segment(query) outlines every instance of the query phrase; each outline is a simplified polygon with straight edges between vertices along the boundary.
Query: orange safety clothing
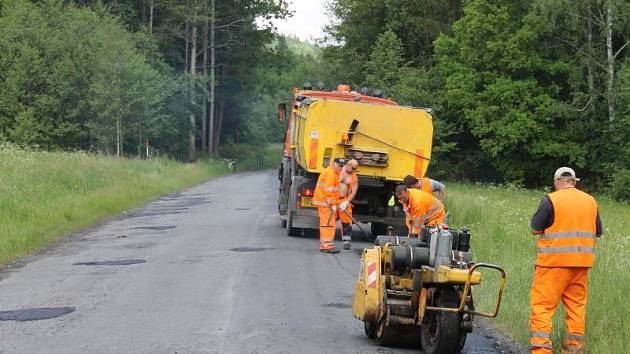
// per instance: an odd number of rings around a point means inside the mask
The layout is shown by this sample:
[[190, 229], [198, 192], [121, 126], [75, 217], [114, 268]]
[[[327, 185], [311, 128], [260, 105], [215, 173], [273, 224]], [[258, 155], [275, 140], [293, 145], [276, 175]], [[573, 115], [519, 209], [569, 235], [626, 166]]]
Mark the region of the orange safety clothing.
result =
[[421, 190], [426, 192], [432, 194], [433, 192], [429, 178], [420, 178], [418, 179], [421, 185]]
[[536, 265], [544, 267], [592, 267], [594, 261], [597, 209], [597, 203], [593, 197], [573, 187], [559, 190], [548, 195], [553, 206], [554, 216], [554, 223], [545, 230], [537, 243], [537, 260]]
[[335, 250], [334, 240], [337, 217], [337, 213], [332, 211], [330, 207], [337, 205], [339, 198], [339, 183], [340, 185], [339, 175], [332, 165], [322, 171], [318, 179], [313, 198], [313, 204], [318, 207], [320, 231], [320, 250]]
[[425, 192], [418, 189], [408, 189], [408, 194], [409, 198], [407, 203], [403, 206], [406, 213], [406, 223], [412, 234], [420, 234], [423, 225], [438, 225], [444, 222], [445, 213], [443, 204], [431, 194]]
[[336, 249], [334, 242], [335, 233], [336, 227], [336, 214], [338, 213], [332, 211], [329, 207], [318, 207], [319, 220], [320, 230], [320, 250], [332, 250]]
[[339, 197], [339, 187], [340, 181], [339, 176], [332, 165], [322, 171], [318, 179], [313, 198], [313, 205], [320, 207], [330, 207], [337, 204]]
[[552, 354], [552, 318], [561, 299], [563, 301], [566, 319], [566, 332], [562, 347], [562, 353], [584, 353], [585, 315], [587, 297], [588, 267], [546, 267], [536, 266], [531, 289], [531, 317], [529, 322], [531, 351], [532, 354]]

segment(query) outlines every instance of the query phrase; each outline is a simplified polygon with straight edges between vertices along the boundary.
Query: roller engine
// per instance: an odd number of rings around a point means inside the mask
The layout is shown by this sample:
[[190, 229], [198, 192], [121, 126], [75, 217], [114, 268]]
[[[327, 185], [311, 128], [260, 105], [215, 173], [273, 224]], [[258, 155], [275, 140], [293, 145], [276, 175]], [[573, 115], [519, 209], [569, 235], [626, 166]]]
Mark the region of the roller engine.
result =
[[[458, 353], [464, 347], [467, 335], [472, 331], [474, 316], [497, 317], [505, 282], [505, 271], [496, 265], [473, 262], [473, 255], [470, 249], [470, 231], [464, 228], [460, 231], [437, 228], [424, 228], [419, 238], [410, 238], [406, 236], [377, 236], [373, 248], [363, 250], [361, 261], [361, 268], [356, 285], [353, 303], [353, 315], [363, 321], [366, 335], [375, 339], [379, 345], [395, 345], [404, 344], [418, 346], [427, 354], [447, 354]], [[488, 268], [498, 271], [501, 275], [494, 312], [488, 313], [475, 311], [472, 287], [481, 283], [483, 277], [478, 268]]]

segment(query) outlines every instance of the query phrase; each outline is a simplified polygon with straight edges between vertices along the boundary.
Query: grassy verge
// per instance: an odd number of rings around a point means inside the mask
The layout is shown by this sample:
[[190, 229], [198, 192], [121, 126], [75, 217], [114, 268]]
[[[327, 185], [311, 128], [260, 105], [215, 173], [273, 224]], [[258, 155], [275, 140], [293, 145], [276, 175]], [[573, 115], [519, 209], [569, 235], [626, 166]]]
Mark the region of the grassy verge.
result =
[[[281, 144], [271, 144], [262, 146], [258, 145], [240, 144], [238, 145], [228, 145], [221, 147], [221, 156], [226, 158], [235, 159], [237, 162], [237, 171], [255, 170], [275, 168], [278, 168], [281, 160], [283, 145]], [[257, 156], [261, 157], [263, 159], [257, 159]]]
[[[499, 264], [505, 268], [508, 278], [506, 290], [499, 317], [492, 321], [505, 333], [527, 346], [529, 342], [528, 320], [529, 316], [529, 292], [535, 260], [535, 237], [529, 234], [529, 221], [545, 192], [484, 186], [463, 185], [451, 183], [446, 204], [450, 214], [449, 224], [456, 226], [467, 225], [472, 231], [472, 246], [477, 261]], [[605, 234], [598, 242], [596, 263], [590, 274], [589, 295], [587, 313], [587, 353], [624, 353], [630, 345], [630, 315], [626, 298], [630, 275], [630, 206], [598, 198]], [[482, 310], [489, 311], [495, 298], [494, 290], [489, 283], [480, 285], [475, 294], [477, 303]], [[560, 338], [564, 331], [564, 313], [560, 310], [556, 315], [554, 325], [554, 349], [559, 353]]]
[[167, 194], [201, 182], [213, 176], [227, 173], [227, 169], [218, 162], [210, 160], [194, 164], [186, 164], [166, 159], [155, 159], [146, 161], [129, 159], [119, 160], [82, 153], [61, 153], [31, 152], [0, 146], [0, 264], [9, 262], [42, 247], [68, 233], [90, 225], [106, 217], [114, 215], [124, 210], [138, 206], [161, 195]]

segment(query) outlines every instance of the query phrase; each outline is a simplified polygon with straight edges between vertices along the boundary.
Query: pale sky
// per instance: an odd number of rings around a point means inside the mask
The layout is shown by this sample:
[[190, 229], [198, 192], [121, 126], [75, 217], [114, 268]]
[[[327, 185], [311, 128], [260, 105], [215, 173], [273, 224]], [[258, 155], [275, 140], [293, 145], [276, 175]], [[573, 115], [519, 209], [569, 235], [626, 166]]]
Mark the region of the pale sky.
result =
[[326, 6], [329, 0], [289, 0], [289, 10], [293, 11], [293, 16], [283, 20], [274, 21], [274, 25], [276, 26], [279, 33], [287, 36], [291, 35], [299, 38], [304, 41], [312, 41], [324, 37], [323, 27], [331, 21], [327, 15], [327, 11]]

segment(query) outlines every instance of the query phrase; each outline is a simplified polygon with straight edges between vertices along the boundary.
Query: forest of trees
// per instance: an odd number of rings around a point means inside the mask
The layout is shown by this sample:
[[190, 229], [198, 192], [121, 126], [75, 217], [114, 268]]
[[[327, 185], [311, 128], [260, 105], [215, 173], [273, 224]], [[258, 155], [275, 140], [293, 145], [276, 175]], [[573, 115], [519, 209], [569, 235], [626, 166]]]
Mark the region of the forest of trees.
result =
[[532, 185], [548, 184], [550, 172], [563, 165], [573, 166], [582, 176], [587, 188], [605, 190], [609, 185], [620, 198], [630, 198], [630, 0], [424, 0], [408, 1], [386, 0], [336, 0], [330, 5], [338, 21], [328, 27], [330, 45], [323, 49], [323, 60], [328, 63], [335, 76], [347, 82], [381, 89], [404, 104], [431, 107], [435, 113], [435, 152], [430, 173], [441, 178], [460, 178]]
[[435, 129], [434, 152], [430, 174], [437, 178], [488, 181], [533, 186], [548, 183], [550, 171], [563, 164], [576, 168], [588, 189], [615, 192], [622, 199], [630, 199], [630, 0], [329, 0], [329, 10], [335, 18], [326, 26], [327, 37], [316, 47], [274, 34], [271, 20], [289, 15], [287, 0], [0, 0], [0, 141], [46, 149], [80, 149], [122, 156], [138, 155], [147, 138], [153, 150], [191, 161], [202, 151], [216, 155], [223, 144], [281, 142], [284, 133], [274, 117], [277, 102], [289, 100], [292, 86], [323, 80], [329, 88], [340, 82], [381, 91], [403, 104], [433, 108]]

